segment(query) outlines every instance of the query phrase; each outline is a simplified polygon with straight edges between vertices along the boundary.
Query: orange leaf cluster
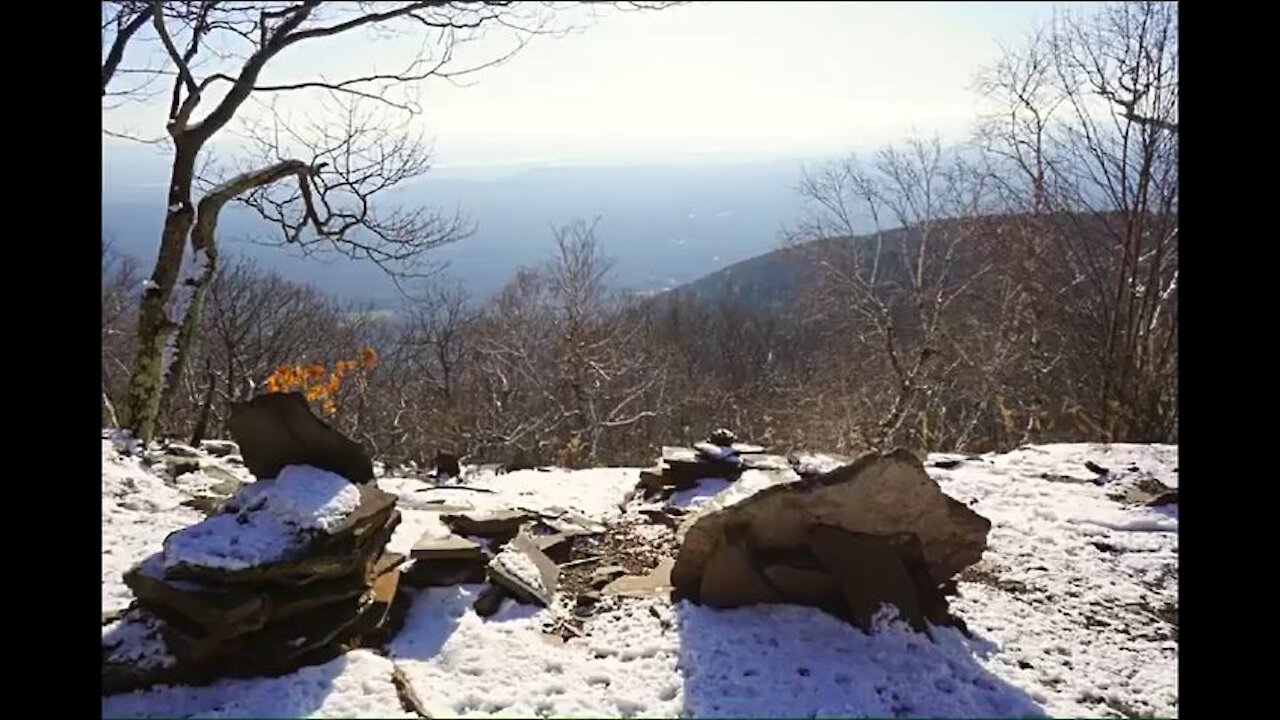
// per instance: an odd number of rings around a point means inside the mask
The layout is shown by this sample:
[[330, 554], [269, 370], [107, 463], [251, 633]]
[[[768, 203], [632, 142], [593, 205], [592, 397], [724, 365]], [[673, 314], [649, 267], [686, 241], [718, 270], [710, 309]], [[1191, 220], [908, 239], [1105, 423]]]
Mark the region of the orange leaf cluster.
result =
[[377, 354], [372, 348], [366, 347], [360, 351], [358, 359], [338, 360], [330, 372], [324, 364], [315, 363], [308, 365], [283, 365], [275, 369], [266, 380], [267, 393], [292, 392], [302, 392], [308, 401], [320, 402], [324, 413], [331, 415], [337, 411], [336, 398], [344, 377], [361, 369], [370, 369], [377, 365]]

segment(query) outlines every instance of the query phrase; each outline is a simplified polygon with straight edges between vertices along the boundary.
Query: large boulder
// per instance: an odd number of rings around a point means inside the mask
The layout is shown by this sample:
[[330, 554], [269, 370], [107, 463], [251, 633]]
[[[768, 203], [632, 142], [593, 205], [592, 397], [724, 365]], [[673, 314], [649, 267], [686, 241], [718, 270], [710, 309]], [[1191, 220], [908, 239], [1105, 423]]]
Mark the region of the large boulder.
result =
[[258, 478], [273, 478], [285, 467], [291, 465], [308, 465], [334, 472], [357, 484], [370, 483], [374, 478], [372, 461], [360, 445], [342, 434], [313, 414], [302, 393], [271, 393], [258, 396], [247, 402], [233, 403], [227, 424], [247, 468]]
[[881, 603], [893, 604], [909, 622], [920, 628], [924, 619], [940, 622], [947, 616], [942, 587], [950, 578], [982, 557], [991, 522], [942, 492], [915, 454], [901, 450], [886, 454], [872, 454], [811, 479], [770, 485], [752, 494], [731, 493], [686, 519], [671, 581], [680, 596], [718, 607], [733, 607], [763, 602], [790, 602], [817, 606], [847, 617], [865, 629]]

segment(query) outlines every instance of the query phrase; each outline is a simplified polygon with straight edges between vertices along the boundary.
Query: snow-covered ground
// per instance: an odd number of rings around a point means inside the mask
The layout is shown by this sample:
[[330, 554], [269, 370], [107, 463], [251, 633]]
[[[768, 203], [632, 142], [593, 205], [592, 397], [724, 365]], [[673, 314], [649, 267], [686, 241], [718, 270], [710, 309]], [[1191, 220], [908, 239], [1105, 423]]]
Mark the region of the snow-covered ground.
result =
[[[498, 614], [483, 620], [470, 608], [482, 586], [460, 586], [417, 591], [404, 628], [381, 656], [364, 650], [278, 678], [223, 681], [204, 688], [161, 687], [103, 698], [103, 716], [405, 716], [391, 676], [397, 670], [431, 716], [900, 716], [1177, 716], [1177, 505], [1129, 508], [1110, 498], [1086, 460], [1124, 474], [1132, 467], [1177, 487], [1176, 446], [1042, 445], [963, 461], [952, 469], [929, 468], [944, 491], [993, 520], [989, 549], [980, 563], [963, 574], [953, 606], [975, 637], [935, 627], [933, 638], [911, 632], [887, 616], [871, 636], [809, 607], [778, 605], [723, 611], [659, 600], [606, 597], [576, 635], [563, 640], [543, 630], [570, 611], [566, 605], [543, 609], [506, 600]], [[417, 479], [379, 478], [379, 486], [398, 495], [404, 519], [390, 545], [403, 553], [426, 531], [444, 533], [440, 511], [523, 507], [548, 512], [567, 510], [607, 523], [623, 516], [623, 498], [639, 478], [636, 468], [484, 475], [468, 483], [493, 493], [429, 487]], [[160, 547], [165, 534], [200, 519], [201, 514], [179, 505], [186, 495], [103, 441], [103, 610], [121, 608], [131, 600], [119, 573]], [[732, 486], [710, 483], [672, 499], [680, 505], [701, 505], [712, 491], [742, 494], [743, 485], [773, 482], [763, 475]]]

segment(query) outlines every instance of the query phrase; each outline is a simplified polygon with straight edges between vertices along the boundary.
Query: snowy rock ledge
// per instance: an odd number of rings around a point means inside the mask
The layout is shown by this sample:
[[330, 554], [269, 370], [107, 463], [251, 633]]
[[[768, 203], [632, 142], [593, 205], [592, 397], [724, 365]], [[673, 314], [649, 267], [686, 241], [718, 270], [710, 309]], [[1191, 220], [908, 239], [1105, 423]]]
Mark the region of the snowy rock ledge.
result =
[[224, 505], [222, 513], [170, 535], [164, 542], [164, 566], [167, 571], [182, 568], [192, 571], [241, 571], [286, 560], [303, 550], [318, 536], [331, 534], [358, 510], [363, 499], [360, 489], [337, 474], [306, 466], [287, 466], [276, 479], [261, 480], [246, 487]]

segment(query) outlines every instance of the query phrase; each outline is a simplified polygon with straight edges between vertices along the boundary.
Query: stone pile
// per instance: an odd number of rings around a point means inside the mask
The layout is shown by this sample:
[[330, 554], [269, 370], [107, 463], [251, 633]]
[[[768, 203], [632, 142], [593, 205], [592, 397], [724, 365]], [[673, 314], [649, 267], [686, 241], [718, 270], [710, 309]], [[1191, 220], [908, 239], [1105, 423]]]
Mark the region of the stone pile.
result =
[[889, 454], [869, 454], [852, 463], [806, 479], [775, 484], [731, 503], [712, 503], [685, 518], [680, 527], [680, 546], [670, 578], [677, 596], [714, 607], [727, 608], [759, 603], [791, 603], [820, 607], [869, 631], [873, 617], [884, 603], [896, 606], [901, 617], [917, 629], [952, 622], [945, 595], [956, 574], [982, 557], [991, 523], [962, 503], [944, 494], [915, 454], [900, 449]]
[[577, 539], [606, 532], [605, 526], [573, 511], [549, 513], [516, 508], [512, 509], [442, 512], [440, 518], [452, 533], [443, 537], [427, 532], [411, 550], [412, 565], [403, 574], [405, 584], [414, 587], [432, 587], [487, 582], [491, 585], [477, 601], [475, 609], [483, 617], [497, 612], [503, 598], [511, 597], [521, 602], [551, 605], [554, 598], [559, 576], [559, 565], [569, 562]]
[[[266, 395], [235, 408], [230, 427], [244, 453], [245, 464], [264, 473], [217, 508], [203, 521], [168, 535], [162, 549], [128, 571], [123, 579], [137, 598], [116, 635], [143, 634], [164, 646], [154, 654], [166, 660], [143, 662], [120, 650], [121, 640], [104, 635], [103, 692], [118, 692], [159, 682], [205, 682], [217, 677], [275, 675], [327, 660], [351, 648], [381, 645], [398, 628], [410, 601], [399, 589], [401, 556], [384, 550], [400, 519], [395, 497], [366, 482], [372, 466], [361, 449], [313, 416], [300, 395]], [[334, 467], [353, 473], [354, 478], [331, 471]]]
[[740, 442], [730, 430], [721, 429], [714, 432], [707, 440], [696, 443], [692, 448], [663, 446], [661, 457], [655, 467], [641, 471], [638, 489], [645, 500], [664, 500], [675, 492], [694, 488], [701, 480], [713, 478], [735, 481], [745, 470], [788, 470], [792, 467], [786, 458], [766, 453], [764, 447]]

